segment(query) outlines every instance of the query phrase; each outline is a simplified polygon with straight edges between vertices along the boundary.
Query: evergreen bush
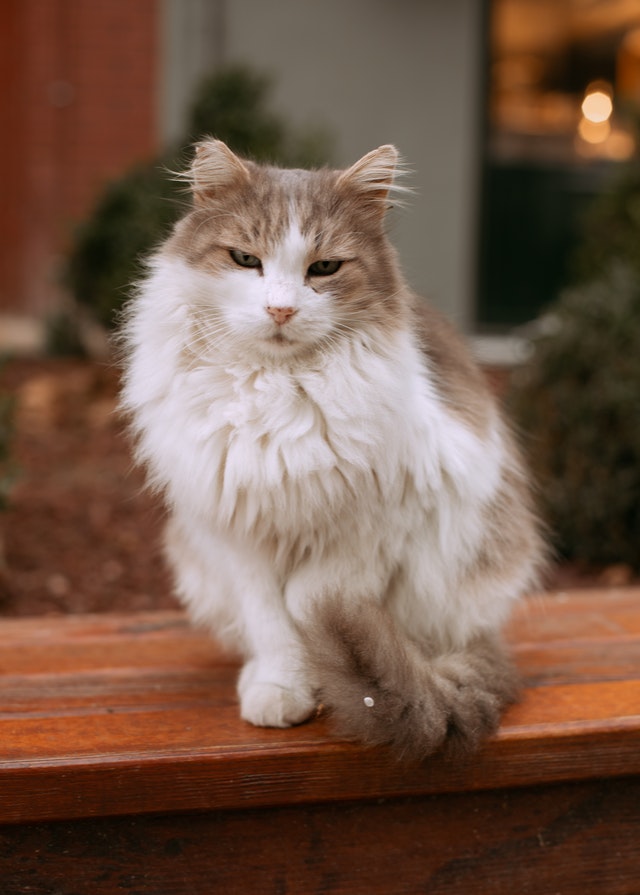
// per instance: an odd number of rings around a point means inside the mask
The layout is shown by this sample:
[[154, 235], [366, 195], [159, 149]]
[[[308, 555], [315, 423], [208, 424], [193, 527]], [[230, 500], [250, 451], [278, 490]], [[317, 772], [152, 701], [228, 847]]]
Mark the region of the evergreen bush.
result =
[[640, 570], [640, 268], [626, 262], [609, 259], [603, 274], [564, 293], [552, 309], [534, 342], [532, 357], [516, 378], [512, 401], [516, 419], [526, 434], [533, 468], [540, 486], [543, 508], [561, 555], [592, 563], [626, 563]]
[[257, 160], [297, 167], [314, 167], [328, 162], [330, 141], [326, 133], [320, 130], [304, 133], [296, 133], [268, 108], [269, 79], [237, 65], [206, 80], [197, 92], [191, 110], [187, 131], [177, 148], [150, 163], [137, 165], [106, 188], [93, 213], [79, 231], [69, 257], [65, 280], [76, 302], [87, 307], [95, 318], [107, 327], [113, 326], [131, 284], [139, 276], [141, 259], [162, 240], [188, 201], [183, 185], [170, 173], [187, 167], [191, 145], [203, 136], [212, 135], [226, 142], [234, 151]]
[[585, 217], [583, 228], [583, 239], [574, 259], [573, 267], [578, 281], [585, 282], [599, 277], [613, 259], [625, 262], [640, 275], [640, 160], [636, 159], [624, 167], [623, 171], [614, 181], [592, 204]]
[[5, 511], [10, 493], [16, 477], [16, 471], [11, 454], [11, 444], [13, 436], [15, 403], [14, 397], [0, 390], [0, 511]]

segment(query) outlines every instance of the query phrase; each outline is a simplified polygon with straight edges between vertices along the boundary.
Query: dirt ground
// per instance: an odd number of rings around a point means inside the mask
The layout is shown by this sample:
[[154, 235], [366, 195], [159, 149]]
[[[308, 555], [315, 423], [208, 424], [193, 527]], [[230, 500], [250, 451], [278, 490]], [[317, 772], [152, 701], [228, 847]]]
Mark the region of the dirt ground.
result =
[[2, 575], [0, 613], [6, 616], [167, 608], [177, 605], [171, 595], [170, 579], [161, 556], [162, 509], [142, 487], [142, 475], [131, 463], [130, 446], [115, 408], [119, 376], [112, 365], [62, 360], [58, 361], [13, 361], [1, 370], [0, 389], [15, 396], [15, 423], [11, 454], [16, 476], [6, 511], [0, 514], [0, 525], [4, 534], [4, 571]]
[[[0, 528], [4, 541], [4, 561], [0, 576], [0, 615], [9, 616], [171, 608], [177, 605], [171, 593], [171, 580], [163, 561], [160, 546], [163, 514], [159, 503], [144, 490], [141, 472], [133, 466], [123, 423], [116, 413], [118, 374], [112, 365], [72, 360], [20, 361], [8, 362], [0, 372], [0, 391], [15, 396], [15, 427], [11, 452], [16, 478], [6, 511], [0, 513]], [[566, 587], [576, 585], [630, 583], [630, 571], [622, 566], [602, 570], [586, 569], [564, 564], [555, 570], [548, 586]]]

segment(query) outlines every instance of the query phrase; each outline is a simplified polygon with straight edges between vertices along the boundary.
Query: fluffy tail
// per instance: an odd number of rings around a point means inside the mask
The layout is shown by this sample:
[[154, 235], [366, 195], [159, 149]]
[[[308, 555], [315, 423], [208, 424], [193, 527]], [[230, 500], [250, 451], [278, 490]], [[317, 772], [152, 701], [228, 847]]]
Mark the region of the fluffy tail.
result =
[[420, 760], [443, 746], [455, 752], [470, 751], [497, 728], [502, 710], [518, 697], [518, 676], [498, 640], [489, 636], [478, 637], [463, 649], [430, 656], [407, 638], [384, 609], [373, 603], [347, 608], [336, 599], [319, 606], [316, 622], [307, 633], [307, 647], [313, 676], [320, 686], [320, 697], [330, 712], [340, 735], [370, 745], [388, 744], [402, 760]]

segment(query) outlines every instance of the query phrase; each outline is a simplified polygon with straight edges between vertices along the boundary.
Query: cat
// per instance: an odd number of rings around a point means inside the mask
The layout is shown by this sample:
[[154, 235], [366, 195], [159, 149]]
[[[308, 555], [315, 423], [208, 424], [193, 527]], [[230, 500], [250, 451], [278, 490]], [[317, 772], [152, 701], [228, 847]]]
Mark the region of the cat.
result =
[[131, 419], [138, 460], [147, 467], [149, 484], [163, 493], [169, 513], [165, 545], [179, 596], [195, 620], [244, 657], [238, 688], [241, 717], [257, 726], [284, 727], [306, 721], [324, 705], [342, 736], [370, 745], [385, 744], [403, 759], [420, 760], [440, 748], [473, 749], [497, 727], [503, 708], [517, 697], [518, 678], [498, 633], [512, 605], [534, 582], [544, 548], [519, 454], [485, 381], [451, 324], [408, 289], [386, 231], [385, 216], [397, 187], [398, 151], [389, 144], [374, 150], [346, 170], [301, 171], [264, 166], [238, 156], [213, 137], [198, 143], [187, 177], [193, 196], [192, 207], [155, 254], [125, 313], [122, 406]]

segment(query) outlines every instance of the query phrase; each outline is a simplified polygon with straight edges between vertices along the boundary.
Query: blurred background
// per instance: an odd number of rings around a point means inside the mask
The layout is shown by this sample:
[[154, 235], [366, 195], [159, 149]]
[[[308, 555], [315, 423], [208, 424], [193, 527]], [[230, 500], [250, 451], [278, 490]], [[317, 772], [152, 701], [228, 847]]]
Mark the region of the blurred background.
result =
[[269, 0], [91, 0], [5, 0], [0, 10], [0, 107], [2, 167], [0, 313], [14, 317], [49, 318], [66, 303], [63, 266], [80, 224], [94, 208], [105, 186], [139, 162], [153, 160], [177, 145], [185, 134], [194, 97], [206, 78], [241, 63], [253, 76], [269, 78], [267, 104], [286, 126], [323, 134], [331, 163], [346, 165], [382, 142], [396, 142], [412, 168], [413, 202], [395, 221], [394, 230], [410, 282], [469, 332], [505, 333], [534, 318], [569, 280], [584, 209], [592, 198], [607, 190], [620, 168], [637, 156], [635, 122], [640, 101], [640, 4], [635, 0], [453, 0], [443, 3], [418, 0]]
[[165, 172], [187, 166], [191, 141], [208, 132], [226, 140], [239, 152], [289, 165], [347, 165], [381, 143], [395, 142], [408, 163], [414, 196], [390, 221], [409, 282], [469, 334], [475, 352], [510, 403], [540, 482], [541, 504], [560, 557], [606, 570], [610, 580], [625, 583], [640, 566], [640, 1], [623, 0], [160, 0], [3, 0], [0, 8], [0, 354], [7, 355], [0, 384], [0, 518], [0, 581], [15, 612], [159, 605], [171, 599], [153, 544], [159, 511], [142, 497], [114, 411], [118, 374], [108, 362], [108, 338], [143, 254], [162, 238], [185, 200]]

